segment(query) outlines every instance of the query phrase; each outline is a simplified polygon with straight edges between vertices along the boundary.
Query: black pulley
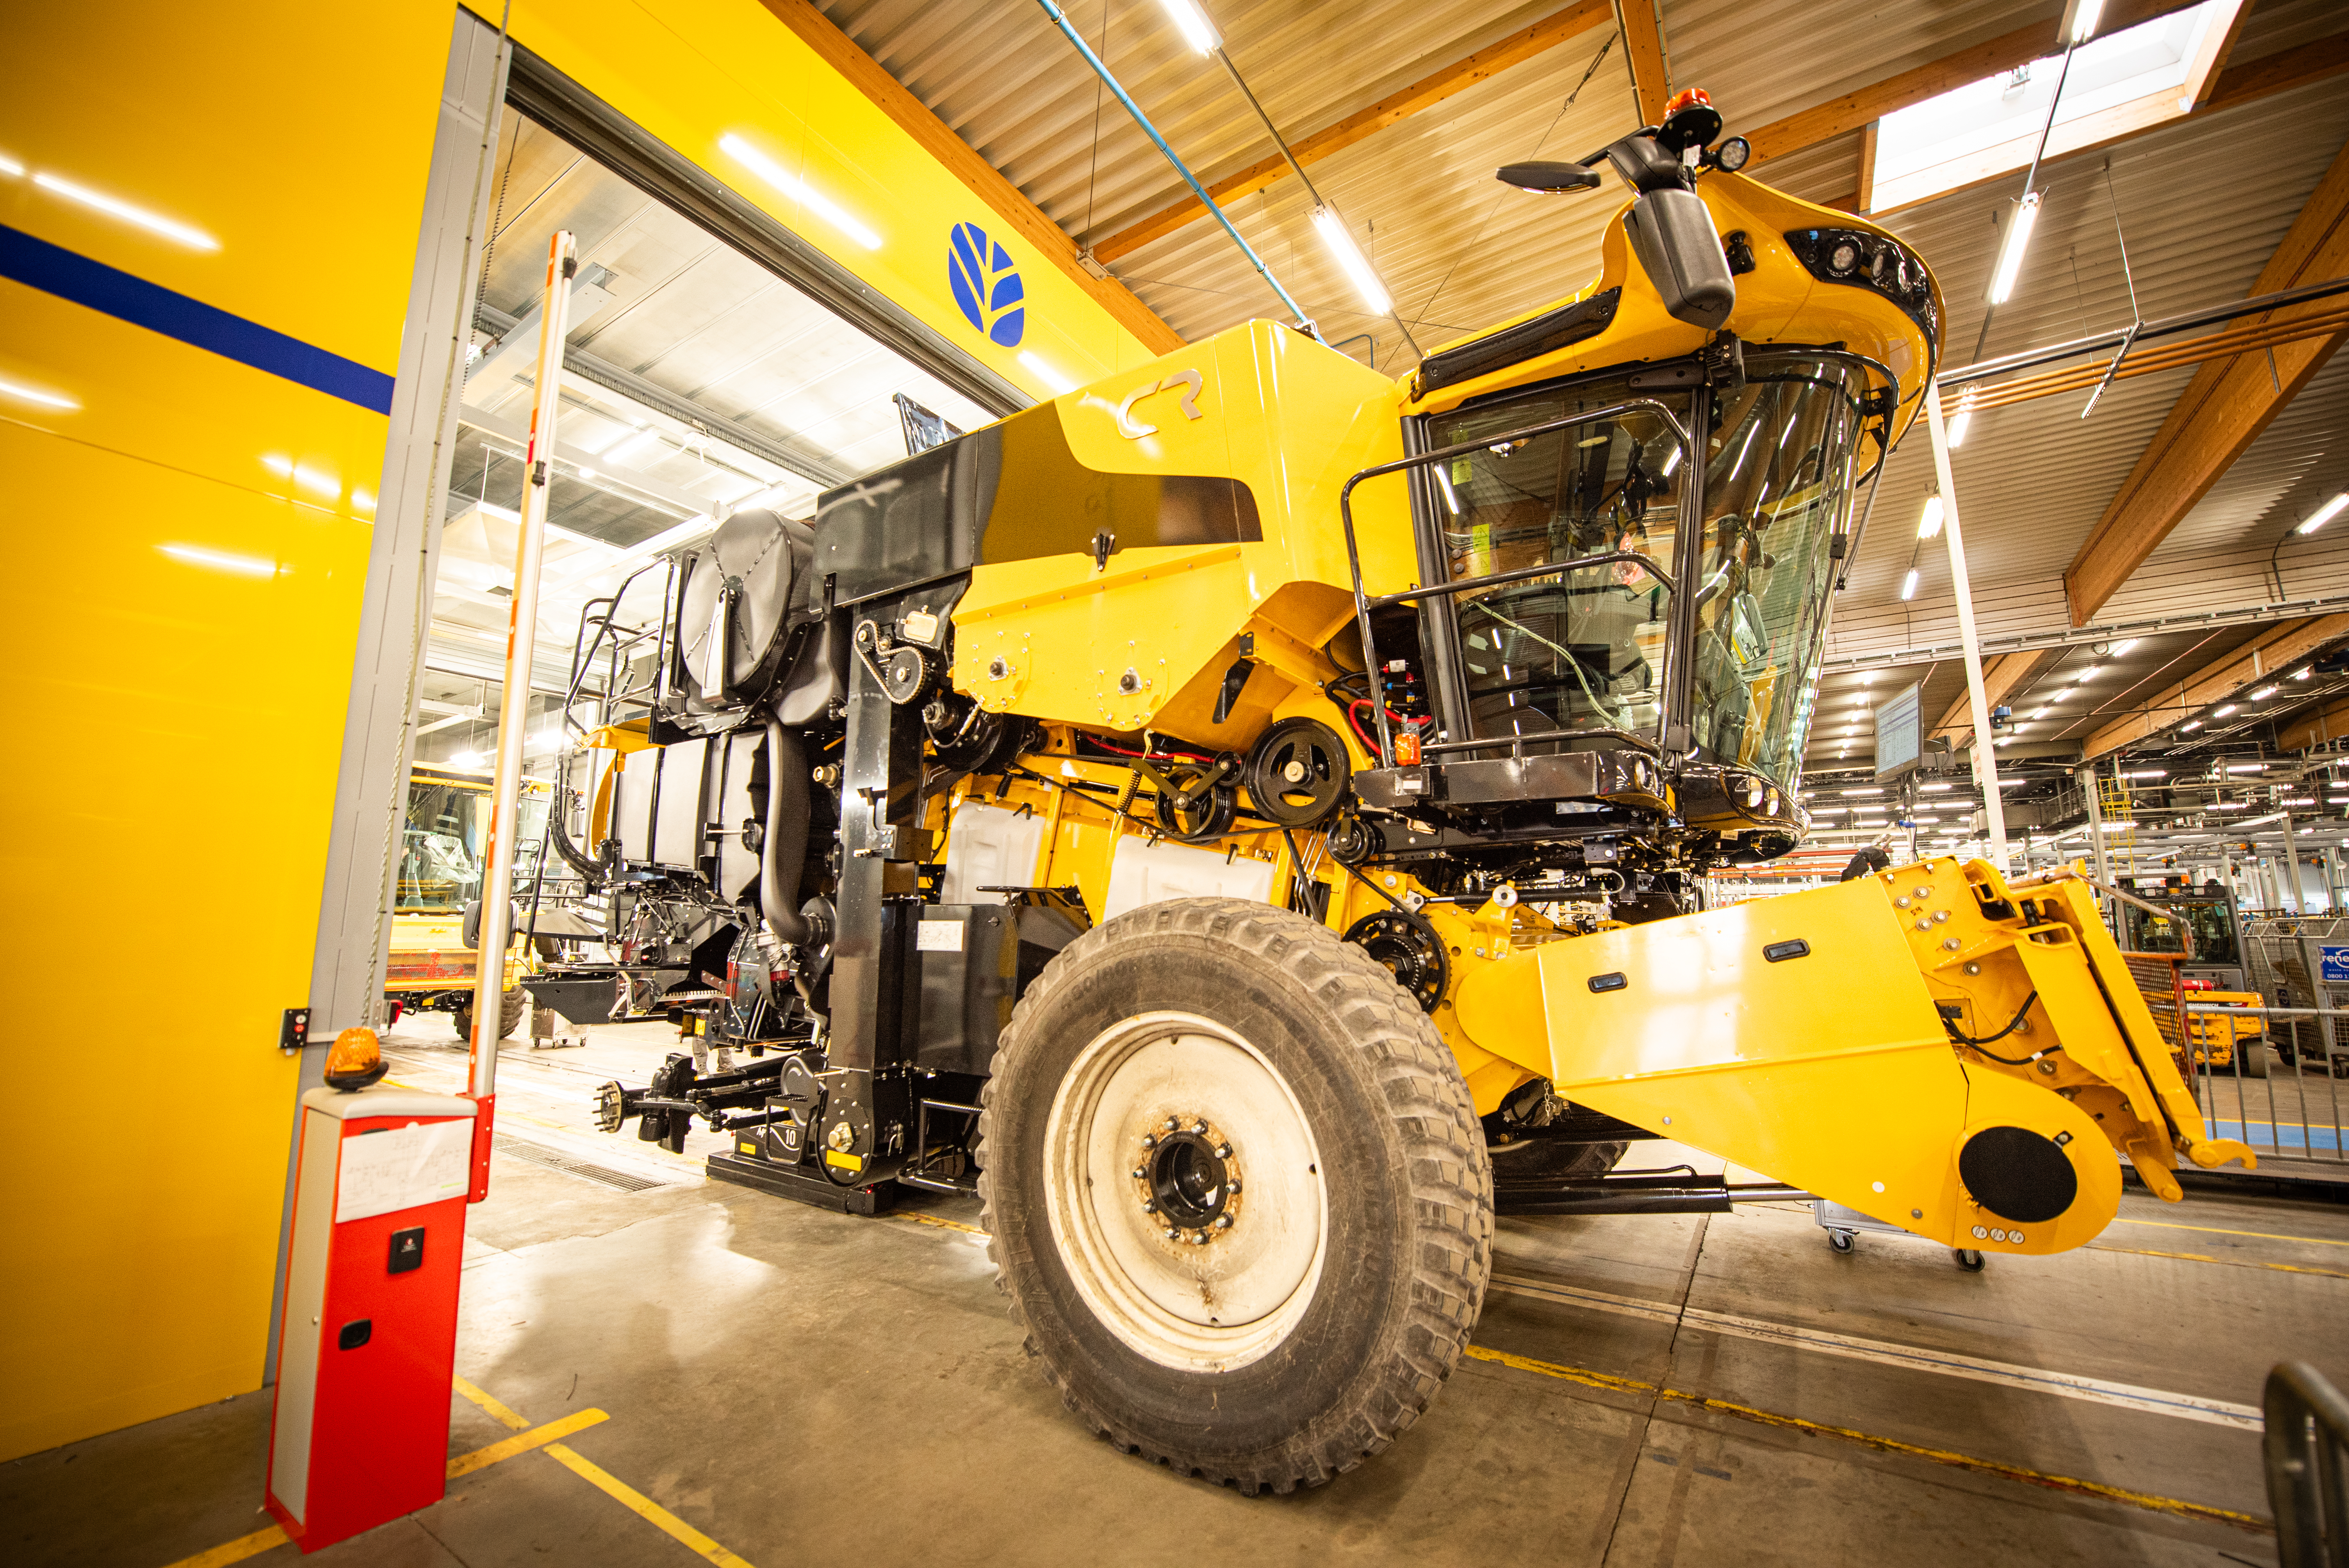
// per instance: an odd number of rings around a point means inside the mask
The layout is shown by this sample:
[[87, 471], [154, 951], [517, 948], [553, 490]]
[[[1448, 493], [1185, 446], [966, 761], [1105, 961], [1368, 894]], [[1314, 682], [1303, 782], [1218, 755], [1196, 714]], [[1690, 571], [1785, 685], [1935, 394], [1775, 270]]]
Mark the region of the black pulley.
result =
[[1293, 717], [1275, 724], [1261, 737], [1250, 755], [1246, 781], [1255, 810], [1274, 822], [1291, 828], [1312, 826], [1327, 819], [1340, 804], [1350, 781], [1350, 766], [1343, 742], [1332, 729], [1311, 718]]
[[1411, 912], [1396, 907], [1361, 918], [1345, 934], [1345, 940], [1361, 945], [1374, 960], [1389, 970], [1425, 1012], [1433, 1013], [1443, 998], [1448, 980], [1448, 957], [1443, 938], [1425, 919]]
[[1328, 828], [1325, 843], [1331, 857], [1344, 866], [1360, 866], [1384, 848], [1383, 835], [1376, 826], [1361, 818], [1358, 813], [1349, 810], [1340, 815]]
[[1205, 765], [1189, 761], [1156, 764], [1157, 793], [1154, 816], [1166, 836], [1184, 842], [1209, 842], [1223, 836], [1232, 826], [1237, 812], [1237, 789], [1229, 780], [1240, 769], [1229, 755]]

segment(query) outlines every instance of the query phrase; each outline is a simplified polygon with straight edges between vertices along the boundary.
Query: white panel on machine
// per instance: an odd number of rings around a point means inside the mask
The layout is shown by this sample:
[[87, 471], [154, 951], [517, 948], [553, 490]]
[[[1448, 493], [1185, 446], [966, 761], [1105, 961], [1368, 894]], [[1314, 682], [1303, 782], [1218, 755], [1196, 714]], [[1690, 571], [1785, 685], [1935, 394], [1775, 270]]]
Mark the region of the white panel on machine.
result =
[[1036, 885], [1037, 871], [1047, 824], [1034, 815], [967, 800], [955, 812], [947, 834], [940, 902], [947, 904], [1003, 903], [1006, 895], [978, 892], [985, 887], [1027, 887]]
[[1195, 897], [1226, 897], [1268, 902], [1274, 882], [1274, 865], [1256, 859], [1226, 859], [1223, 852], [1164, 841], [1150, 843], [1137, 836], [1126, 836], [1120, 841], [1113, 854], [1105, 908], [1099, 918], [1104, 921], [1143, 905], [1171, 899]]

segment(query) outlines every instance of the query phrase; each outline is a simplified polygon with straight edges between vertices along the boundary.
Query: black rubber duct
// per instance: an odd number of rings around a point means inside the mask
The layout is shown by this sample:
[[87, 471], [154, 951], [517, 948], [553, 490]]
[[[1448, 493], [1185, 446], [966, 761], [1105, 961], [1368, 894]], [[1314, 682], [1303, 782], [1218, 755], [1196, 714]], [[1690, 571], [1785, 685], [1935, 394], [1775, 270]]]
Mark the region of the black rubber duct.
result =
[[795, 909], [804, 862], [810, 822], [810, 774], [803, 746], [798, 736], [771, 717], [767, 720], [769, 796], [762, 849], [761, 895], [762, 910], [771, 930], [785, 943], [803, 944], [811, 934], [810, 923]]

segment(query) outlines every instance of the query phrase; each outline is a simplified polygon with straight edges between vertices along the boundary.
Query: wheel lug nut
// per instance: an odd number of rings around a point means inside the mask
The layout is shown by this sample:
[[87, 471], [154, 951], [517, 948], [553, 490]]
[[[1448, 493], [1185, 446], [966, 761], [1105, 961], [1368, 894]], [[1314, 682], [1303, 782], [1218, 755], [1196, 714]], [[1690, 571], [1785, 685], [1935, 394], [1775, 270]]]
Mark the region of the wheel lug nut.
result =
[[1216, 1229], [1230, 1229], [1234, 1222], [1233, 1217], [1228, 1214], [1225, 1214], [1217, 1217], [1215, 1222]]
[[1180, 1241], [1182, 1233], [1177, 1229], [1170, 1227], [1163, 1233], [1165, 1239], [1172, 1241]]
[[1208, 1233], [1205, 1231], [1201, 1231], [1194, 1234], [1192, 1240], [1194, 1244], [1200, 1245], [1206, 1244], [1210, 1238]]
[[1164, 1126], [1169, 1132], [1179, 1129], [1179, 1119], [1171, 1115], [1165, 1120]]
[[1141, 1140], [1143, 1148], [1155, 1148], [1157, 1141], [1155, 1134], [1144, 1134]]
[[1139, 1180], [1144, 1179], [1146, 1172], [1145, 1168], [1136, 1167], [1129, 1173], [1133, 1179]]
[[1153, 1199], [1145, 1198], [1142, 1202], [1142, 1208], [1144, 1212], [1153, 1213], [1156, 1212], [1158, 1206]]
[[1215, 1155], [1220, 1159], [1226, 1159], [1230, 1157], [1232, 1151], [1229, 1143], [1218, 1143], [1214, 1150]]
[[1195, 1134], [1205, 1134], [1208, 1129], [1204, 1119], [1195, 1119], [1193, 1124], [1191, 1130]]

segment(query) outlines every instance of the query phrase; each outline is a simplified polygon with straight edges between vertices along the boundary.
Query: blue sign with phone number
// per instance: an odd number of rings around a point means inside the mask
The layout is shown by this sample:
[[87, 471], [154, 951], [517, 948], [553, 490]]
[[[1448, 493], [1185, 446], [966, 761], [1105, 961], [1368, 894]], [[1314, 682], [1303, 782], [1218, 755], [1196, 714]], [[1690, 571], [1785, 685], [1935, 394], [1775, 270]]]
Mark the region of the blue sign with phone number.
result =
[[2327, 945], [2320, 947], [2320, 967], [2322, 981], [2326, 984], [2349, 984], [2349, 945]]

